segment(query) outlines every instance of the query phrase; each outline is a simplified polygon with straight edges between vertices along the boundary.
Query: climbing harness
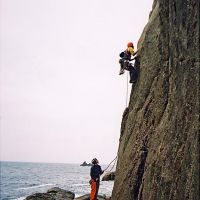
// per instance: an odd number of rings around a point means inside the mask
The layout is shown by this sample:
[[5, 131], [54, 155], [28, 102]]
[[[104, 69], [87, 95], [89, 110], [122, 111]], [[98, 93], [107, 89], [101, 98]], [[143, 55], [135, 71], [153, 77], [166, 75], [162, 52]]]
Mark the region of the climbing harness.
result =
[[[117, 161], [117, 155], [114, 160], [111, 161], [104, 171], [111, 172], [115, 165]], [[114, 162], [113, 167], [112, 165], [111, 170], [107, 170], [113, 162]]]

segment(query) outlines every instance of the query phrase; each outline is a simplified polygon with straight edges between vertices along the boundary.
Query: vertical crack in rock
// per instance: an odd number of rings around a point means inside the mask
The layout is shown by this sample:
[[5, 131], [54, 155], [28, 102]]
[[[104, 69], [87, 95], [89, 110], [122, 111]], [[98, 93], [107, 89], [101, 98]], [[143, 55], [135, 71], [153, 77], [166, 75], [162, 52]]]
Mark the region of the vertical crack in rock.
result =
[[136, 175], [135, 174], [136, 178], [135, 185], [133, 186], [132, 197], [133, 195], [133, 200], [138, 200], [139, 198], [139, 193], [142, 182], [143, 177], [145, 169], [145, 165], [147, 156], [148, 154], [148, 150], [146, 144], [144, 143], [143, 147], [141, 149], [142, 153], [141, 151], [140, 162], [140, 163], [138, 167]]

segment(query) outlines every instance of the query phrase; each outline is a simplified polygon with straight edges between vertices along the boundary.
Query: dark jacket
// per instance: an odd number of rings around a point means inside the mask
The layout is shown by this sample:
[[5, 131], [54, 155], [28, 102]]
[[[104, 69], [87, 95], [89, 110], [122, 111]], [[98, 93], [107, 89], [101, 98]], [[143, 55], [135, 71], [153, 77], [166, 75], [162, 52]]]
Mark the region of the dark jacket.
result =
[[97, 165], [93, 165], [91, 168], [90, 173], [91, 179], [96, 180], [94, 181], [99, 181], [101, 173], [102, 175], [103, 173], [103, 172], [101, 168], [101, 166]]
[[126, 50], [122, 52], [121, 51], [120, 56], [121, 58], [128, 61], [131, 61], [131, 54]]

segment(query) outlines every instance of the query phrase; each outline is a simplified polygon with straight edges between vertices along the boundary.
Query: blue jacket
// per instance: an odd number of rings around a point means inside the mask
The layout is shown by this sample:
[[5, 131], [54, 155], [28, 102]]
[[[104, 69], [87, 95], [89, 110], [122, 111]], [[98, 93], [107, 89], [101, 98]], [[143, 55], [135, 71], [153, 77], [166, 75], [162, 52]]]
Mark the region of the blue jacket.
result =
[[[103, 172], [101, 168], [101, 166], [97, 165], [93, 165], [91, 168], [90, 173], [91, 179], [95, 180], [95, 181], [99, 181], [101, 173], [102, 175], [103, 173]], [[99, 180], [96, 180], [97, 178]]]

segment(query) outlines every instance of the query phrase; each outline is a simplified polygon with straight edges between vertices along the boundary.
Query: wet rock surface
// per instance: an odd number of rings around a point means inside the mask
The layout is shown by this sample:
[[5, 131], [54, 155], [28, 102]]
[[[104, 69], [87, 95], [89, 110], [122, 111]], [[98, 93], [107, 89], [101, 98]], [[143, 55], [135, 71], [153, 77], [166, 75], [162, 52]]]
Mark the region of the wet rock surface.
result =
[[140, 49], [138, 54], [140, 62], [139, 76], [137, 82], [133, 85], [128, 108], [125, 111], [122, 120], [120, 142], [118, 152], [118, 160], [112, 200], [166, 200], [170, 199], [175, 200], [199, 200], [199, 103], [199, 68], [200, 62], [199, 57], [200, 53], [199, 48], [199, 1], [195, 0], [155, 0], [153, 6], [149, 21], [144, 30], [138, 43]]

